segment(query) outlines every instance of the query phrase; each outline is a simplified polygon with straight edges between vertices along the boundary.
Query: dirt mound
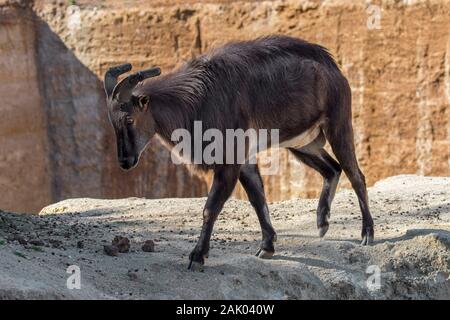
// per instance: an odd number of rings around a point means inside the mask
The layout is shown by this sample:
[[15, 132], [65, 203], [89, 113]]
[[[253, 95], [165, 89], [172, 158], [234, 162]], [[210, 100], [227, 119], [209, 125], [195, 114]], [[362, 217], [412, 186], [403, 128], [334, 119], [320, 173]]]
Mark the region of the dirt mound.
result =
[[[229, 200], [216, 225], [209, 258], [204, 273], [187, 271], [188, 254], [195, 244], [201, 224], [201, 212], [205, 199], [174, 199], [150, 200], [135, 198], [117, 200], [73, 199], [61, 202], [43, 209], [40, 216], [19, 215], [0, 211], [0, 299], [33, 298], [66, 299], [70, 298], [141, 299], [187, 298], [194, 299], [270, 299], [411, 299], [450, 299], [450, 178], [428, 178], [413, 176], [397, 176], [378, 183], [369, 191], [372, 210], [376, 225], [376, 244], [370, 248], [359, 246], [360, 216], [356, 197], [348, 189], [338, 193], [332, 209], [330, 229], [325, 240], [318, 239], [315, 223], [316, 200], [293, 200], [270, 204], [270, 210], [274, 226], [278, 233], [277, 252], [272, 260], [262, 260], [252, 256], [258, 249], [260, 233], [256, 216], [248, 203], [240, 200]], [[130, 239], [130, 251], [114, 256], [107, 256], [102, 249], [118, 235]], [[67, 280], [74, 265], [79, 268], [81, 289], [67, 289]], [[154, 252], [144, 252], [141, 247], [151, 239], [154, 243]]]

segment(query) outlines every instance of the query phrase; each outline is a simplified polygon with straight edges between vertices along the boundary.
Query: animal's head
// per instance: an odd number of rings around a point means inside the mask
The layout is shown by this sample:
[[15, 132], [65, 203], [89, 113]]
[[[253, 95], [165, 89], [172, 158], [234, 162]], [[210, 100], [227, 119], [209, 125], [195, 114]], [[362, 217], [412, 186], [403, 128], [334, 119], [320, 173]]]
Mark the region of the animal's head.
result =
[[107, 96], [108, 114], [115, 131], [117, 146], [117, 154], [119, 163], [122, 169], [127, 170], [134, 168], [137, 164], [141, 154], [150, 140], [153, 136], [155, 132], [154, 121], [150, 111], [150, 100], [149, 96], [143, 95], [134, 95], [133, 91], [137, 84], [148, 78], [158, 76], [161, 72], [160, 68], [154, 68], [131, 74], [118, 83], [118, 76], [131, 70], [131, 64], [126, 64], [111, 68], [106, 72], [104, 82], [105, 91]]

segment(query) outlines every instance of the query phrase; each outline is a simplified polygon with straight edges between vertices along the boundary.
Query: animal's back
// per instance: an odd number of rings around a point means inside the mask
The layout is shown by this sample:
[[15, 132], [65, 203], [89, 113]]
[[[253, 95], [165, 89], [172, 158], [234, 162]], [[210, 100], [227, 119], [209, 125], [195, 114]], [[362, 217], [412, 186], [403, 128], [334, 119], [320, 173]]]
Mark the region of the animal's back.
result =
[[236, 62], [239, 64], [251, 63], [266, 62], [272, 60], [284, 59], [295, 56], [300, 58], [312, 60], [324, 65], [335, 69], [339, 69], [336, 64], [334, 59], [327, 49], [317, 44], [314, 44], [301, 39], [287, 36], [275, 35], [247, 41], [232, 42], [212, 51], [207, 57], [211, 61], [227, 60], [230, 62]]
[[[341, 81], [343, 77], [331, 54], [322, 46], [299, 39], [286, 36], [271, 36], [249, 41], [233, 42], [225, 45], [201, 57], [197, 60], [206, 67], [210, 85], [214, 94], [208, 97], [208, 106], [215, 105], [218, 112], [226, 114], [241, 112], [240, 117], [252, 119], [261, 128], [274, 128], [279, 123], [284, 123], [286, 127], [281, 134], [288, 136], [290, 131], [298, 131], [308, 127], [320, 118], [328, 104], [328, 92], [333, 91], [335, 83]], [[208, 109], [205, 113], [210, 114], [212, 110]]]

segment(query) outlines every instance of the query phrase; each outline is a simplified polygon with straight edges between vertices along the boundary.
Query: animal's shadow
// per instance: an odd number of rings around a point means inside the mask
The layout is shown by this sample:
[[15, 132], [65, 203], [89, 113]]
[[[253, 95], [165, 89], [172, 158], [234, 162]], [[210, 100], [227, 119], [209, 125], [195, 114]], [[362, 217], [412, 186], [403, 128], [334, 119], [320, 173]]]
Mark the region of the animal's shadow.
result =
[[[438, 238], [442, 240], [447, 247], [450, 247], [450, 231], [441, 229], [427, 229], [415, 229], [407, 230], [404, 235], [398, 237], [392, 238], [381, 239], [375, 242], [374, 245], [385, 243], [395, 243], [412, 239], [419, 236], [424, 236], [433, 234], [437, 235]], [[338, 270], [345, 271], [350, 271], [350, 267], [346, 267], [342, 263], [327, 261], [323, 259], [318, 259], [314, 258], [293, 256], [279, 255], [274, 255], [273, 259], [276, 260], [287, 261], [291, 261], [306, 265], [311, 267], [315, 267]], [[357, 241], [349, 240], [330, 240], [336, 242], [349, 242], [353, 244]]]

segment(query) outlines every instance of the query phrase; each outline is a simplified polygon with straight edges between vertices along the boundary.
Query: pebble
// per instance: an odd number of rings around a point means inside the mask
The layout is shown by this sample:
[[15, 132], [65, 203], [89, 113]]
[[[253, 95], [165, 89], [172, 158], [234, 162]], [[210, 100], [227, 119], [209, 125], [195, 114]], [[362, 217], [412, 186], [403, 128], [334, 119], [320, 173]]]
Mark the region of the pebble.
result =
[[124, 253], [129, 252], [130, 246], [130, 242], [128, 238], [120, 236], [117, 236], [113, 239], [112, 244], [112, 245], [117, 247], [119, 252], [122, 253]]
[[138, 279], [138, 277], [137, 273], [130, 271], [129, 270], [127, 274], [130, 280], [134, 281]]
[[104, 252], [109, 256], [117, 256], [119, 252], [119, 250], [116, 246], [112, 245], [105, 245], [104, 248]]
[[45, 245], [43, 241], [39, 239], [33, 239], [35, 240], [31, 240], [28, 242], [32, 245], [37, 246], [43, 246]]
[[154, 252], [155, 250], [155, 244], [152, 240], [148, 240], [143, 244], [142, 249], [145, 252]]

